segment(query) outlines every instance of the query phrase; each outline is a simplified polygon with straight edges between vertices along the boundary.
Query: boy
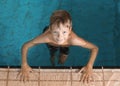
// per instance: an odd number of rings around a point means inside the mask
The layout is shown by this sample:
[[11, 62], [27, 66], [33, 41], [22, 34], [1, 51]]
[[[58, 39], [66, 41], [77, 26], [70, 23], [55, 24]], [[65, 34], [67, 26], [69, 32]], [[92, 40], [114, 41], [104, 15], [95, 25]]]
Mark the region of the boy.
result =
[[91, 51], [90, 59], [89, 60], [86, 66], [81, 69], [81, 72], [83, 72], [83, 77], [82, 75], [81, 81], [85, 82], [85, 81], [89, 82], [90, 81], [90, 77], [92, 74], [92, 70], [95, 59], [97, 55], [98, 50], [97, 46], [96, 46], [93, 44], [85, 40], [80, 37], [77, 36], [72, 30], [72, 21], [70, 16], [69, 13], [63, 10], [57, 10], [59, 11], [55, 11], [52, 15], [50, 19], [50, 23], [49, 27], [48, 27], [44, 29], [44, 33], [30, 41], [25, 43], [22, 48], [22, 62], [20, 74], [22, 80], [25, 81], [29, 79], [29, 74], [32, 70], [32, 69], [27, 63], [27, 52], [29, 48], [36, 45], [37, 44], [43, 43], [47, 43], [48, 47], [50, 51], [51, 59], [52, 64], [54, 65], [55, 52], [59, 49], [60, 49], [60, 52], [59, 63], [63, 64], [66, 59], [68, 55], [69, 51], [69, 46], [79, 46], [90, 49]]
[[[51, 55], [50, 60], [52, 64], [52, 66], [55, 66], [55, 61], [54, 63], [55, 58], [55, 54], [58, 50], [59, 48], [60, 51], [58, 64], [63, 64], [65, 61], [68, 55], [69, 49], [69, 47], [67, 46], [53, 46], [48, 43], [46, 44], [50, 52], [50, 57]], [[45, 27], [43, 31], [43, 34], [48, 28], [50, 27]]]

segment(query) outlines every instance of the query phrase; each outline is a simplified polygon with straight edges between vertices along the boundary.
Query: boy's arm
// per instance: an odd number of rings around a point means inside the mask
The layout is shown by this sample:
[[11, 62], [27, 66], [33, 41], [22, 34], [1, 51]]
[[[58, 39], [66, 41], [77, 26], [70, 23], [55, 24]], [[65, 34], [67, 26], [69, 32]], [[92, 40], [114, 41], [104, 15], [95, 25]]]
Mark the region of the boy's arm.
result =
[[86, 43], [83, 45], [80, 46], [84, 48], [90, 49], [91, 55], [90, 53], [90, 58], [87, 64], [87, 66], [92, 67], [93, 67], [94, 63], [95, 60], [98, 52], [98, 47], [95, 45], [89, 42], [85, 41]]
[[93, 69], [92, 71], [94, 63], [94, 62], [96, 58], [98, 51], [98, 47], [95, 45], [89, 42], [85, 42], [87, 43], [85, 45], [81, 45], [82, 47], [87, 48], [91, 50], [91, 54], [88, 62], [86, 66], [81, 69], [80, 71], [84, 72], [83, 73], [81, 80], [83, 82], [87, 82], [88, 83], [91, 81], [89, 80], [94, 80], [93, 75], [92, 77]]
[[27, 57], [28, 49], [36, 44], [31, 41], [30, 41], [28, 42], [27, 42], [23, 45], [21, 50], [22, 58], [22, 62], [21, 66], [23, 66], [27, 65]]
[[71, 45], [80, 46], [84, 48], [90, 49], [91, 51], [90, 59], [89, 60], [87, 65], [91, 66], [92, 67], [96, 58], [98, 51], [98, 47], [95, 45], [79, 37], [74, 33], [72, 35], [71, 41]]
[[80, 46], [84, 48], [90, 49], [91, 50], [91, 54], [88, 62], [86, 66], [81, 69], [81, 71], [85, 72], [84, 73], [81, 80], [81, 81], [85, 82], [83, 81], [88, 81], [89, 83], [89, 79], [88, 79], [91, 75], [94, 62], [96, 58], [98, 51], [98, 47], [95, 45], [79, 37], [75, 35], [73, 35], [74, 40], [73, 38], [71, 44], [73, 45]]
[[45, 35], [41, 35], [37, 37], [32, 40], [27, 42], [23, 45], [21, 50], [22, 58], [22, 66], [27, 65], [27, 53], [29, 48], [36, 45], [36, 44], [43, 43], [47, 42], [47, 37]]
[[32, 40], [27, 42], [23, 45], [21, 50], [22, 58], [21, 70], [18, 75], [17, 77], [20, 76], [20, 80], [24, 81], [29, 80], [29, 73], [32, 72], [32, 68], [28, 65], [27, 60], [27, 53], [29, 48], [37, 44], [42, 43], [47, 43], [48, 41], [48, 36], [46, 34], [42, 34], [44, 35], [41, 35], [37, 37]]

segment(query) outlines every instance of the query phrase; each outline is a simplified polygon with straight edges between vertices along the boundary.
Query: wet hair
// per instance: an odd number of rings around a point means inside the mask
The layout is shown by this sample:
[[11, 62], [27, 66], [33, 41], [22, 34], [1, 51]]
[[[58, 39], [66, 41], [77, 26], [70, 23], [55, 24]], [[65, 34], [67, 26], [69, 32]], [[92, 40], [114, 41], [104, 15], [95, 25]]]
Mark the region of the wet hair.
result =
[[72, 22], [70, 14], [66, 11], [64, 10], [58, 10], [54, 12], [53, 12], [50, 18], [50, 26], [55, 25], [59, 26], [61, 23], [64, 24], [68, 22], [70, 23], [70, 28], [72, 26]]

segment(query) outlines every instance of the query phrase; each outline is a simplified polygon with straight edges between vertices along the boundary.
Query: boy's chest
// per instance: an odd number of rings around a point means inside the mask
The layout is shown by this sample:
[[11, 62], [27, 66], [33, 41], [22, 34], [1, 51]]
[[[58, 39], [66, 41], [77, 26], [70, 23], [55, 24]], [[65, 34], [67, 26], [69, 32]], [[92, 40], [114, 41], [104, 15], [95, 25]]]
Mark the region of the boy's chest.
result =
[[64, 43], [60, 45], [59, 45], [55, 43], [47, 43], [50, 45], [57, 47], [67, 47], [71, 45], [68, 43]]
[[48, 44], [53, 46], [60, 47], [66, 47], [72, 45], [70, 43], [70, 39], [68, 39], [64, 42], [62, 44], [58, 44], [52, 37], [53, 36], [49, 36], [49, 40]]

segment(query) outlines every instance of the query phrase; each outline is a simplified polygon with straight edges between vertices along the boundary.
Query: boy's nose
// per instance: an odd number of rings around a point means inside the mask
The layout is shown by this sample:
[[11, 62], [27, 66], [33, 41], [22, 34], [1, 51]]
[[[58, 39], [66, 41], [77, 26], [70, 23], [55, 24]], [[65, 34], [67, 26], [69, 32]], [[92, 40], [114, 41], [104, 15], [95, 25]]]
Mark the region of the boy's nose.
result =
[[61, 39], [63, 38], [63, 35], [62, 34], [58, 34], [58, 38]]
[[59, 32], [58, 37], [62, 37], [62, 34], [60, 33]]

